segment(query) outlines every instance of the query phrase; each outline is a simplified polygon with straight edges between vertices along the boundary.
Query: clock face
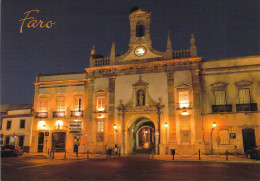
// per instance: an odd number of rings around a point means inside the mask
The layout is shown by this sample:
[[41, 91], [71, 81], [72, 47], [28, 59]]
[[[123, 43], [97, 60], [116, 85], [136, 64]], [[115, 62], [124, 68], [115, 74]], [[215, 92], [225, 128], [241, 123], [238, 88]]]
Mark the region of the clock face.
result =
[[135, 48], [134, 52], [136, 56], [143, 56], [144, 55], [146, 51], [145, 47], [141, 46], [139, 46]]

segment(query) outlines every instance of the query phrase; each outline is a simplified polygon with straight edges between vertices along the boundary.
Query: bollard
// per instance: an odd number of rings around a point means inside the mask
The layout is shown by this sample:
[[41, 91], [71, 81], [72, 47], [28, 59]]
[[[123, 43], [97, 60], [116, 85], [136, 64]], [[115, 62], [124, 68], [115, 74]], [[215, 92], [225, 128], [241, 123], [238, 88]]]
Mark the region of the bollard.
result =
[[54, 159], [54, 149], [52, 152], [52, 159]]
[[118, 150], [118, 155], [120, 158], [121, 152], [121, 147], [119, 147]]
[[226, 150], [226, 160], [228, 160], [228, 150]]
[[199, 150], [199, 160], [201, 160], [200, 153], [201, 155], [200, 148]]
[[175, 150], [176, 149], [171, 149], [171, 153], [173, 157], [173, 161], [174, 160]]
[[66, 149], [65, 152], [64, 159], [66, 159]]
[[87, 152], [87, 159], [89, 159], [89, 149]]

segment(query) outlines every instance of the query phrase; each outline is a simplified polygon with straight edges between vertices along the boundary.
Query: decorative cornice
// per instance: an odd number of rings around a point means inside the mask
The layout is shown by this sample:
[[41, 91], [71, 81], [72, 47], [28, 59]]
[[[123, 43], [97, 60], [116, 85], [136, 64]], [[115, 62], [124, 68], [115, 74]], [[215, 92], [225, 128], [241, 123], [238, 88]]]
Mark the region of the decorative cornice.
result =
[[88, 73], [95, 71], [98, 71], [110, 69], [126, 69], [131, 67], [138, 68], [145, 68], [157, 66], [163, 66], [169, 64], [181, 63], [194, 62], [199, 62], [201, 61], [201, 57], [196, 57], [192, 58], [185, 58], [181, 59], [163, 60], [159, 61], [147, 62], [131, 64], [112, 65], [105, 66], [99, 67], [84, 68], [86, 69], [84, 70]]
[[49, 81], [38, 82], [34, 82], [34, 85], [40, 85], [51, 84], [55, 84], [70, 83], [74, 83], [83, 82], [87, 82], [91, 80], [92, 79], [74, 79], [76, 80], [72, 79], [74, 80], [63, 80]]

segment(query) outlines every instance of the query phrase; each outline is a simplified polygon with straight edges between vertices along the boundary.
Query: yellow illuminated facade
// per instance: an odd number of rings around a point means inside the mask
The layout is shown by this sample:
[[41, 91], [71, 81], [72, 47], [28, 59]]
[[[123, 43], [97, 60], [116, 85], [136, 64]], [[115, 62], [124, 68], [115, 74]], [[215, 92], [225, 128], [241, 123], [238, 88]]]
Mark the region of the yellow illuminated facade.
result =
[[[129, 49], [123, 54], [116, 56], [116, 45], [113, 41], [109, 58], [96, 54], [95, 46], [91, 49], [90, 67], [85, 69], [85, 73], [41, 75], [37, 75], [35, 83], [33, 132], [31, 152], [44, 152], [50, 149], [73, 152], [76, 144], [75, 139], [79, 139], [79, 152], [87, 151], [104, 153], [107, 148], [117, 145], [121, 148], [122, 154], [132, 153], [140, 149], [154, 150], [158, 154], [168, 154], [173, 147], [178, 153], [187, 154], [193, 154], [200, 150], [207, 153], [224, 153], [225, 151], [234, 152], [234, 145], [236, 145], [236, 152], [243, 153], [250, 147], [260, 143], [260, 135], [259, 126], [260, 116], [257, 106], [260, 101], [259, 72], [260, 56], [204, 61], [198, 57], [194, 34], [190, 38], [190, 47], [183, 50], [173, 50], [169, 33], [166, 43], [166, 50], [162, 52], [152, 48], [151, 31], [151, 13], [140, 9], [129, 14], [130, 24], [130, 34]], [[231, 140], [230, 133], [236, 133], [236, 138]]]

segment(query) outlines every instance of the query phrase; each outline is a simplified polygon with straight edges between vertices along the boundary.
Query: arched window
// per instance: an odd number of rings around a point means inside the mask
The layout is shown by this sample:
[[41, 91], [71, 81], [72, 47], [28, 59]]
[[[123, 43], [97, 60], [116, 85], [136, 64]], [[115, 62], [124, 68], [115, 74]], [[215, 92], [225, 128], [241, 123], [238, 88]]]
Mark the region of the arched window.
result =
[[145, 25], [140, 23], [136, 25], [136, 37], [143, 37], [145, 34]]
[[136, 94], [137, 94], [136, 98], [137, 96], [137, 106], [144, 106], [145, 104], [145, 94], [143, 90], [138, 90]]

